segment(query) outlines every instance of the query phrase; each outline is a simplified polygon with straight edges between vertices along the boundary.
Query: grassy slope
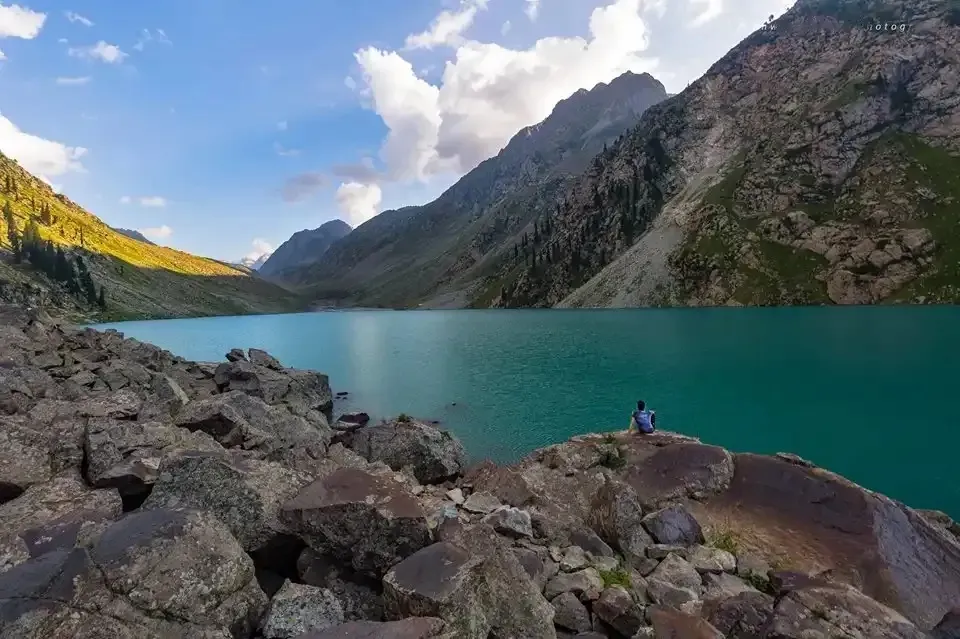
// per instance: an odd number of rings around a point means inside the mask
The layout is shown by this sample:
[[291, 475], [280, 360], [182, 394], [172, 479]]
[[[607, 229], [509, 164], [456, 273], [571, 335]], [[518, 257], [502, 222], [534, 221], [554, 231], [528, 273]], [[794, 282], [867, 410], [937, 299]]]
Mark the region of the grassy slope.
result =
[[[304, 302], [291, 292], [222, 262], [136, 241], [116, 231], [65, 197], [56, 195], [50, 187], [24, 170], [14, 161], [0, 154], [0, 185], [9, 174], [16, 180], [18, 198], [0, 192], [0, 208], [9, 199], [20, 231], [42, 203], [49, 203], [54, 220], [51, 226], [40, 225], [41, 235], [68, 250], [82, 251], [96, 283], [106, 287], [108, 308], [98, 319], [135, 319], [279, 312], [300, 310]], [[31, 273], [29, 269], [0, 261], [0, 279], [21, 281], [28, 276], [41, 285], [48, 284], [42, 276]], [[0, 246], [9, 251], [5, 222], [0, 215]], [[79, 247], [81, 228], [85, 247]]]

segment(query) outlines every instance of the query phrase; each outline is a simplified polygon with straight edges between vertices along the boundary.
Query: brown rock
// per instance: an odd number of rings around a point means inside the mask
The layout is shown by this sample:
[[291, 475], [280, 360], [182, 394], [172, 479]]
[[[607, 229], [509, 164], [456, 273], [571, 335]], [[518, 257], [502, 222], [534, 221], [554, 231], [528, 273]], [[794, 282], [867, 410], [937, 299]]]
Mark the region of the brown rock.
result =
[[647, 609], [647, 616], [655, 632], [656, 639], [724, 639], [723, 634], [704, 619], [690, 615], [668, 607], [656, 605]]

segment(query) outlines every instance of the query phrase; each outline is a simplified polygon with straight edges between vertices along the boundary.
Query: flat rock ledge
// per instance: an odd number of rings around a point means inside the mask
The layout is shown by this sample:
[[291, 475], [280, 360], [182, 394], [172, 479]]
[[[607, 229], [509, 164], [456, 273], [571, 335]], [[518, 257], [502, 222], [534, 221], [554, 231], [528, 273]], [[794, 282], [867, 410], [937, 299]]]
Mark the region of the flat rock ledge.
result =
[[792, 455], [739, 455], [671, 432], [641, 436], [618, 432], [581, 436], [534, 452], [509, 467], [484, 462], [470, 466], [461, 442], [432, 423], [403, 416], [374, 423], [364, 412], [332, 418], [333, 397], [326, 374], [288, 368], [263, 349], [231, 349], [220, 363], [191, 362], [113, 331], [75, 330], [36, 312], [0, 306], [0, 636], [23, 638], [370, 639], [669, 639], [960, 639], [960, 525], [940, 511], [916, 511]]

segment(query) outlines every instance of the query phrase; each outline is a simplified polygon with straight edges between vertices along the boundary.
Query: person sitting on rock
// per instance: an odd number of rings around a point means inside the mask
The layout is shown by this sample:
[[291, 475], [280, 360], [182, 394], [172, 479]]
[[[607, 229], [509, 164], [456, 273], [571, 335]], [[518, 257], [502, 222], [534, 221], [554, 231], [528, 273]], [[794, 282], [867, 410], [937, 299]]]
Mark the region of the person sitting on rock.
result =
[[647, 410], [644, 400], [637, 401], [637, 409], [631, 414], [631, 430], [634, 426], [639, 433], [646, 434], [654, 433], [655, 428], [655, 411]]

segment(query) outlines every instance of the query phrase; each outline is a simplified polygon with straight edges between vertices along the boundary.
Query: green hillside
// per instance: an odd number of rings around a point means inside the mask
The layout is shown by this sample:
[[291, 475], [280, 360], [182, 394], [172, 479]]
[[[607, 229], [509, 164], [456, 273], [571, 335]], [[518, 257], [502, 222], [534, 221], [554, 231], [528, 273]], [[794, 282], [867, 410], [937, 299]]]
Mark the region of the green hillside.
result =
[[13, 160], [0, 153], [0, 210], [9, 205], [17, 235], [22, 236], [32, 225], [41, 239], [62, 250], [74, 266], [79, 259], [88, 269], [97, 290], [104, 288], [105, 308], [87, 302], [84, 295], [72, 295], [26, 260], [16, 262], [6, 217], [0, 214], [0, 282], [37, 285], [71, 301], [64, 310], [69, 313], [74, 305], [81, 315], [91, 319], [115, 320], [302, 311], [303, 299], [286, 289], [252, 275], [249, 271], [211, 259], [137, 241], [115, 230], [23, 169]]

